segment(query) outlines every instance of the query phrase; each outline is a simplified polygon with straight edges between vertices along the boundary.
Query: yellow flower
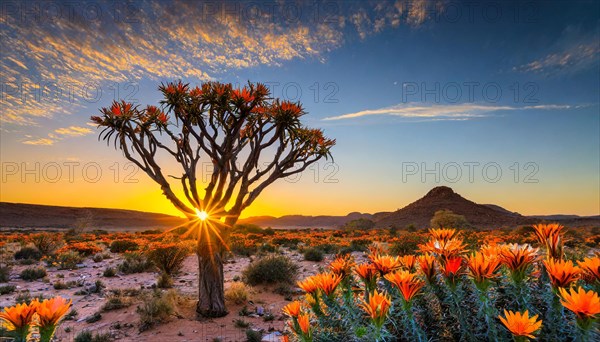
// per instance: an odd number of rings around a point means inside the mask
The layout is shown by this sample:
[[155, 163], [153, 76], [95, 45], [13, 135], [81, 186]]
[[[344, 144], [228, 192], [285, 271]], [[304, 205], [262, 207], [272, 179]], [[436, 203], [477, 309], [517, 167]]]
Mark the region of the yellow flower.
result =
[[540, 329], [542, 324], [542, 320], [537, 321], [538, 314], [530, 318], [527, 310], [522, 314], [519, 312], [515, 312], [504, 310], [504, 317], [498, 316], [501, 321], [510, 332], [515, 336], [520, 336], [527, 337], [535, 339], [533, 333]]

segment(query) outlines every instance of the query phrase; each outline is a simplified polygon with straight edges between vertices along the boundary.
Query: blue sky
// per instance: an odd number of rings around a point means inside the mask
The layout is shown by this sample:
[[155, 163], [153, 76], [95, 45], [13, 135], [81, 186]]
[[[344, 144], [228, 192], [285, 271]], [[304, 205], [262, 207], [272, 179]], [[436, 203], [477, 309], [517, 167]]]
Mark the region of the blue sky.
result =
[[[78, 9], [57, 1], [53, 8], [34, 1], [27, 6], [11, 1], [3, 3], [0, 25], [3, 50], [0, 67], [2, 80], [1, 151], [3, 167], [2, 201], [118, 207], [174, 213], [144, 175], [136, 174], [139, 183], [123, 182], [125, 162], [120, 153], [97, 142], [97, 130], [88, 124], [89, 117], [116, 98], [130, 98], [144, 104], [158, 102], [157, 84], [177, 78], [192, 83], [214, 80], [237, 83], [266, 82], [275, 96], [301, 101], [308, 112], [306, 124], [323, 128], [328, 136], [338, 139], [333, 152], [336, 166], [323, 163], [303, 175], [297, 182], [283, 180], [273, 186], [248, 210], [248, 214], [342, 214], [352, 211], [375, 212], [400, 208], [421, 196], [434, 186], [447, 184], [467, 198], [486, 203], [495, 203], [526, 214], [569, 213], [592, 215], [600, 214], [600, 20], [600, 3], [593, 1], [512, 2], [398, 1], [300, 3], [296, 4], [230, 2], [228, 7], [217, 2], [85, 2]], [[55, 183], [45, 173], [37, 184], [33, 176], [22, 177], [24, 169], [40, 163], [38, 173], [50, 162], [58, 162], [62, 172]], [[38, 83], [55, 82], [63, 94], [51, 102], [48, 95], [35, 98]], [[99, 164], [104, 177], [92, 183], [78, 171], [90, 162]], [[79, 163], [73, 181], [67, 179], [64, 162]], [[121, 162], [119, 176], [110, 167]], [[473, 178], [468, 177], [469, 165], [473, 165]]]

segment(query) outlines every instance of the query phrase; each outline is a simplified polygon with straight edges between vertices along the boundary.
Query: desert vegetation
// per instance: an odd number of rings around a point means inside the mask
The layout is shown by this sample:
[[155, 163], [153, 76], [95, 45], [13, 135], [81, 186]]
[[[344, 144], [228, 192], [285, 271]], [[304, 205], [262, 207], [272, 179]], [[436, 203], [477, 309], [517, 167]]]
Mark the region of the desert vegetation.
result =
[[[596, 228], [582, 228], [573, 233], [557, 224], [542, 224], [529, 227], [486, 231], [437, 228], [429, 230], [400, 229], [288, 230], [269, 230], [254, 226], [240, 226], [231, 231], [231, 240], [244, 245], [228, 250], [225, 260], [225, 298], [233, 310], [219, 323], [230, 328], [204, 334], [230, 340], [259, 340], [263, 336], [304, 341], [342, 340], [357, 341], [495, 340], [504, 341], [536, 338], [555, 341], [592, 340], [598, 337], [599, 292], [600, 288], [598, 245], [600, 234]], [[190, 337], [205, 323], [186, 318], [195, 310], [194, 255], [190, 252], [195, 240], [182, 232], [153, 232], [133, 233], [79, 233], [76, 239], [67, 241], [61, 232], [49, 232], [57, 247], [40, 251], [34, 243], [39, 233], [3, 233], [2, 245], [4, 276], [0, 294], [4, 314], [2, 336], [15, 336], [23, 331], [10, 326], [11, 310], [60, 297], [73, 301], [55, 324], [54, 340], [123, 340], [149, 339], [164, 326], [179, 324], [176, 332]], [[127, 241], [136, 250], [122, 249], [111, 251], [116, 241]], [[22, 264], [16, 252], [26, 250], [32, 263]], [[61, 264], [62, 259], [70, 260], [75, 252], [77, 261]], [[316, 253], [321, 257], [310, 261], [310, 253]], [[78, 278], [79, 271], [90, 276]]]

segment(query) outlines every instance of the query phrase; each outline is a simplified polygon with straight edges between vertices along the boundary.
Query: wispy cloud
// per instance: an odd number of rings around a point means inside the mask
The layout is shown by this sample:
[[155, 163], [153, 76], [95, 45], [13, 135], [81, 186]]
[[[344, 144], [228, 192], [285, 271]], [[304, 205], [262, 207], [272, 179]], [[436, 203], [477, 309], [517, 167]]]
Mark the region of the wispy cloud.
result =
[[[0, 63], [3, 84], [12, 89], [2, 94], [3, 109], [0, 119], [2, 123], [34, 125], [40, 117], [50, 118], [57, 114], [69, 114], [82, 107], [68, 99], [67, 89], [75, 89], [78, 97], [85, 85], [121, 82], [136, 82], [141, 79], [173, 79], [182, 78], [204, 81], [234, 70], [262, 65], [276, 66], [290, 60], [312, 58], [324, 61], [326, 53], [343, 45], [347, 34], [354, 32], [363, 37], [402, 24], [417, 26], [427, 19], [425, 1], [408, 2], [399, 0], [376, 3], [335, 3], [324, 9], [322, 4], [309, 5], [305, 2], [293, 3], [287, 6], [273, 6], [257, 2], [173, 1], [142, 0], [129, 3], [96, 2], [99, 12], [94, 16], [70, 5], [60, 9], [70, 14], [44, 18], [23, 14], [29, 8], [24, 5], [8, 12], [0, 18], [0, 39], [6, 48]], [[57, 101], [45, 101], [33, 96], [40, 82], [58, 84], [62, 89]], [[289, 12], [296, 7], [298, 12]]]
[[93, 132], [90, 128], [77, 126], [70, 126], [56, 129], [46, 137], [42, 138], [37, 138], [31, 139], [31, 136], [27, 136], [28, 140], [21, 141], [23, 144], [32, 145], [39, 145], [52, 146], [55, 142], [71, 137], [78, 137], [90, 134]]
[[493, 112], [501, 111], [524, 110], [530, 110], [534, 109], [541, 110], [548, 110], [569, 109], [574, 107], [569, 105], [540, 105], [519, 107], [513, 106], [505, 106], [485, 105], [468, 103], [464, 104], [446, 105], [427, 105], [407, 103], [376, 109], [365, 110], [329, 117], [322, 119], [328, 121], [350, 119], [368, 116], [393, 116], [411, 119], [419, 119], [422, 121], [440, 121], [445, 120], [450, 121], [462, 121], [489, 116]]
[[47, 138], [38, 138], [40, 139], [35, 139], [23, 141], [23, 144], [32, 145], [41, 145], [50, 146], [54, 144], [55, 140]]
[[589, 44], [581, 44], [571, 47], [569, 50], [556, 52], [547, 55], [537, 60], [512, 68], [516, 71], [526, 72], [545, 73], [550, 74], [566, 70], [578, 70], [586, 67], [599, 60], [600, 58], [600, 46], [597, 41]]

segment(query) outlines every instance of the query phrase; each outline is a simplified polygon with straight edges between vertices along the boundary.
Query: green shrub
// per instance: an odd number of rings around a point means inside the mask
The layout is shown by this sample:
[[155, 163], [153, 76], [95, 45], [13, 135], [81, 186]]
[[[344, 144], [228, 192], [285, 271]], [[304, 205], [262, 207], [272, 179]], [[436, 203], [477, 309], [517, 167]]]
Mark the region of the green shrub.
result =
[[136, 311], [140, 317], [140, 326], [139, 328], [140, 332], [148, 329], [157, 324], [163, 323], [168, 321], [175, 311], [174, 300], [175, 293], [163, 294], [159, 291], [155, 291], [150, 295], [145, 295], [142, 300], [142, 304], [138, 306]]
[[168, 275], [173, 275], [179, 273], [185, 260], [190, 253], [190, 250], [186, 244], [182, 243], [160, 243], [152, 246], [148, 253], [148, 259], [152, 262], [164, 273]]
[[124, 254], [124, 259], [120, 265], [119, 263], [118, 270], [125, 274], [140, 273], [145, 272], [151, 270], [154, 266], [152, 262], [143, 254], [138, 252], [129, 252]]
[[11, 293], [15, 291], [16, 287], [15, 285], [2, 285], [4, 286], [0, 286], [0, 295], [10, 294]]
[[44, 298], [42, 294], [37, 295], [39, 296], [32, 297], [30, 291], [26, 290], [24, 291], [19, 292], [15, 299], [16, 303], [19, 304], [23, 304], [23, 303], [28, 305], [32, 302], [31, 301], [37, 298], [40, 302], [43, 301]]
[[92, 259], [94, 262], [99, 263], [97, 262], [102, 262], [104, 259], [103, 255], [99, 253], [97, 254], [95, 254]]
[[78, 315], [78, 311], [77, 310], [73, 308], [65, 315], [64, 320], [75, 320]]
[[135, 241], [127, 240], [116, 240], [111, 243], [109, 248], [112, 253], [123, 253], [128, 251], [130, 252], [138, 250], [139, 246]]
[[102, 315], [98, 312], [97, 312], [92, 315], [87, 317], [85, 320], [86, 323], [94, 323], [101, 320], [102, 319]]
[[263, 257], [253, 262], [243, 271], [243, 275], [245, 282], [251, 285], [275, 283], [294, 282], [298, 271], [298, 267], [292, 260], [285, 256], [269, 255], [270, 256]]
[[242, 319], [236, 319], [234, 322], [234, 326], [237, 328], [248, 328], [250, 325], [251, 324]]
[[117, 310], [122, 308], [129, 307], [132, 303], [131, 298], [126, 296], [125, 296], [119, 292], [108, 295], [106, 301], [102, 307], [101, 311], [106, 311]]
[[81, 331], [79, 334], [78, 333], [74, 339], [74, 342], [92, 342], [93, 335], [92, 334], [90, 331], [84, 330], [85, 331]]
[[319, 262], [323, 260], [324, 256], [323, 251], [320, 249], [316, 247], [312, 247], [307, 249], [303, 252], [304, 260], [309, 261]]
[[42, 267], [31, 267], [23, 270], [20, 275], [21, 279], [28, 281], [31, 281], [39, 279], [44, 278], [47, 274], [46, 270]]
[[232, 282], [228, 288], [224, 291], [225, 299], [234, 303], [238, 305], [242, 304], [246, 302], [248, 298], [248, 291], [247, 287], [244, 283], [240, 282]]
[[39, 261], [42, 257], [42, 253], [36, 248], [32, 247], [23, 247], [13, 255], [16, 260], [22, 260], [26, 259]]
[[108, 267], [104, 270], [103, 275], [105, 277], [114, 277], [116, 274], [116, 270], [112, 267]]
[[172, 278], [169, 274], [165, 273], [161, 273], [158, 278], [157, 281], [157, 287], [160, 288], [167, 289], [165, 288], [170, 288], [173, 286], [174, 282]]
[[79, 252], [73, 250], [69, 250], [56, 255], [54, 259], [57, 264], [59, 269], [76, 269], [78, 264], [82, 263], [84, 259]]
[[256, 331], [252, 329], [248, 329], [247, 328], [246, 333], [247, 342], [261, 342], [262, 340], [262, 334], [260, 331]]
[[112, 340], [110, 334], [108, 333], [97, 333], [93, 334], [92, 332], [85, 330], [81, 332], [74, 338], [73, 342], [108, 342]]
[[10, 279], [10, 273], [11, 269], [10, 266], [1, 266], [0, 269], [0, 283], [4, 283], [9, 281]]
[[34, 234], [30, 235], [29, 239], [34, 245], [41, 253], [43, 255], [49, 255], [55, 252], [64, 242], [61, 234], [55, 233], [41, 232], [43, 233]]
[[69, 285], [68, 284], [61, 281], [57, 281], [53, 283], [53, 288], [57, 290], [68, 289], [69, 287]]

